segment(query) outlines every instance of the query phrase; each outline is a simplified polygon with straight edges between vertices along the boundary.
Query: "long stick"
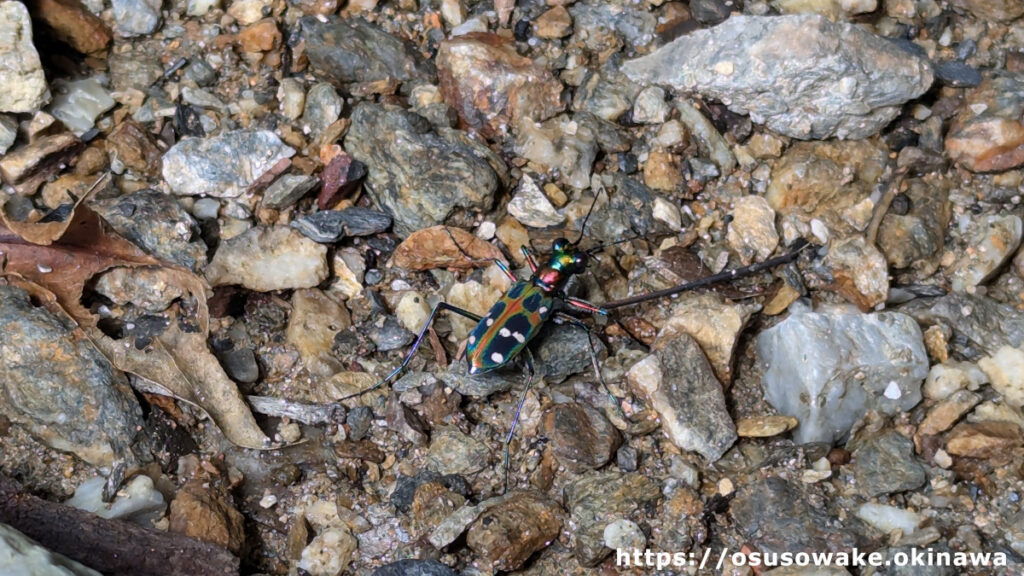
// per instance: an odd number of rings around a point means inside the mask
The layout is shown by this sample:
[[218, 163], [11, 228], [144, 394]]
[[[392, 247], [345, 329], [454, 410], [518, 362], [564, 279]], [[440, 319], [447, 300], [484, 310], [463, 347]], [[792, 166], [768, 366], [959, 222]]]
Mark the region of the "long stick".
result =
[[728, 270], [687, 283], [673, 287], [609, 302], [601, 304], [601, 308], [608, 310], [627, 306], [672, 295], [717, 283], [735, 280], [755, 274], [761, 271], [791, 262], [796, 259], [799, 255], [809, 244], [805, 241], [799, 240], [796, 248], [787, 254], [745, 267]]

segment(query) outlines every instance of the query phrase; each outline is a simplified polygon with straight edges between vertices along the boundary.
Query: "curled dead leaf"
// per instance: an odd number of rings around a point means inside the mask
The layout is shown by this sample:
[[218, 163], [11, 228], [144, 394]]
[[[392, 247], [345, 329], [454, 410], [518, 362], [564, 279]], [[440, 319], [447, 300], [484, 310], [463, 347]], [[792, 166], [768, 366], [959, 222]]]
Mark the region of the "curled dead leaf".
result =
[[[163, 264], [112, 232], [100, 217], [86, 206], [79, 205], [62, 235], [50, 245], [37, 245], [22, 238], [9, 228], [0, 227], [0, 275], [20, 276], [48, 291], [119, 370], [134, 374], [152, 386], [145, 391], [167, 394], [194, 405], [206, 412], [233, 444], [249, 448], [267, 448], [269, 443], [238, 390], [207, 346], [209, 323], [207, 300], [211, 292], [205, 281], [187, 270]], [[165, 330], [145, 341], [111, 337], [98, 328], [99, 318], [82, 304], [82, 295], [88, 285], [101, 274], [120, 268], [145, 270], [159, 281], [176, 287], [189, 305], [177, 304], [167, 311], [171, 317]]]

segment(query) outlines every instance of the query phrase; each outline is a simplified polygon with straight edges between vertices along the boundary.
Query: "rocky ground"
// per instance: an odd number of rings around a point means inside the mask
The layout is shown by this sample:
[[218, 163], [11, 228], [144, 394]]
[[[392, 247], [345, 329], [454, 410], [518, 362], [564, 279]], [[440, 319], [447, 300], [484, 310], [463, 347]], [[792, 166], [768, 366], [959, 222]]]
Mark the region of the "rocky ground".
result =
[[[1021, 249], [1024, 182], [1024, 4], [1014, 0], [597, 1], [351, 0], [8, 0], [0, 2], [0, 376], [0, 572], [96, 574], [28, 544], [21, 532], [103, 573], [150, 573], [450, 575], [654, 572], [617, 566], [617, 550], [730, 555], [716, 568], [670, 567], [665, 573], [765, 574], [744, 564], [759, 553], [866, 550], [890, 561], [915, 551], [1000, 554], [1007, 566], [778, 569], [770, 574], [890, 575], [1019, 574], [1024, 557], [1024, 253]], [[809, 241], [794, 261], [726, 285], [623, 307], [586, 321], [594, 333], [551, 323], [533, 345], [538, 373], [510, 448], [509, 491], [504, 492], [504, 440], [526, 378], [521, 366], [471, 378], [457, 352], [474, 323], [441, 313], [408, 367], [393, 383], [359, 396], [398, 366], [438, 301], [482, 315], [510, 285], [494, 258], [529, 276], [521, 247], [545, 258], [555, 238], [581, 236], [596, 255], [568, 292], [596, 303], [611, 302], [780, 256]], [[55, 502], [135, 523], [131, 530], [67, 509]], [[613, 397], [595, 376], [589, 344]]]

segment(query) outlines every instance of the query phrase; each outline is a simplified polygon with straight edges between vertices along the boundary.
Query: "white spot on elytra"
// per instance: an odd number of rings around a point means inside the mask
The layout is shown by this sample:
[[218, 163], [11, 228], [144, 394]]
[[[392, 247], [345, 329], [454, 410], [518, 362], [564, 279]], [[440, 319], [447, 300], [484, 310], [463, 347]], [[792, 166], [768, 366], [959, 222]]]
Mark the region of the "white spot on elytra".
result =
[[490, 326], [493, 325], [494, 321], [493, 318], [487, 318], [486, 321], [486, 326]]
[[539, 308], [538, 312], [540, 315], [544, 315], [546, 312], [547, 314], [548, 308], [543, 306]]
[[504, 327], [499, 330], [499, 335], [502, 337], [507, 338], [511, 336], [511, 333], [509, 329], [505, 327]]
[[522, 333], [516, 332], [512, 334], [512, 335], [518, 342], [523, 343], [525, 342], [525, 337]]
[[475, 335], [471, 335], [468, 340], [468, 342], [470, 345], [475, 344], [476, 340], [476, 339]]
[[491, 360], [496, 363], [501, 364], [504, 360], [504, 358], [502, 354], [497, 352], [495, 352], [491, 354]]

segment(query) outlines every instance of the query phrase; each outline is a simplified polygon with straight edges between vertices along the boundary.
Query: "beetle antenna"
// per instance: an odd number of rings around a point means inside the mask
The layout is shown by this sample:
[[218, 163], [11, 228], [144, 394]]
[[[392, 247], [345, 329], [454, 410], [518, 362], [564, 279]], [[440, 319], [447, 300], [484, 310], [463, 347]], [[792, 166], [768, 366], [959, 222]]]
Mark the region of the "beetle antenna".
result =
[[637, 235], [632, 236], [612, 242], [602, 243], [585, 251], [589, 256], [593, 256], [605, 248], [616, 245], [621, 244], [646, 237], [644, 235], [637, 234]]
[[574, 247], [578, 245], [582, 239], [585, 232], [586, 226], [588, 221], [596, 206], [599, 197], [601, 193], [605, 189], [601, 188], [595, 196], [594, 200], [591, 205], [581, 226], [578, 238], [570, 244]]

